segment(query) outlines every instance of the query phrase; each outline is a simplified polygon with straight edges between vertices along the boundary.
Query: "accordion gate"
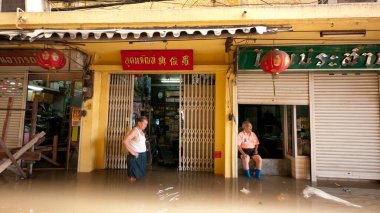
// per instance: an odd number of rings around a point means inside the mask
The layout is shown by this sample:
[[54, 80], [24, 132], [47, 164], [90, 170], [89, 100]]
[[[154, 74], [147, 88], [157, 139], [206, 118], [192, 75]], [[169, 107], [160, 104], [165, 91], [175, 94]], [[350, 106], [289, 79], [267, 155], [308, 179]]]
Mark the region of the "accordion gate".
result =
[[[214, 128], [215, 96], [215, 75], [181, 75], [180, 92], [179, 116], [180, 128], [179, 153], [179, 171], [213, 171], [214, 167], [214, 160], [213, 156], [214, 150], [215, 133]], [[107, 168], [114, 169], [127, 169], [126, 159], [126, 155], [122, 153], [122, 145], [121, 141], [131, 127], [133, 108], [134, 80], [134, 76], [130, 75], [112, 74], [110, 78], [109, 107], [106, 152], [106, 162]]]
[[180, 114], [179, 118], [180, 122], [179, 166], [179, 170], [184, 171], [213, 171], [214, 167], [214, 161], [213, 157], [214, 149], [214, 140], [215, 136], [214, 125], [215, 99], [215, 75], [181, 75], [180, 92]]
[[106, 162], [107, 168], [116, 169], [127, 169], [126, 155], [122, 153], [122, 140], [126, 133], [132, 126], [133, 101], [134, 87], [134, 75], [112, 74], [110, 78], [109, 106], [107, 135], [106, 156]]

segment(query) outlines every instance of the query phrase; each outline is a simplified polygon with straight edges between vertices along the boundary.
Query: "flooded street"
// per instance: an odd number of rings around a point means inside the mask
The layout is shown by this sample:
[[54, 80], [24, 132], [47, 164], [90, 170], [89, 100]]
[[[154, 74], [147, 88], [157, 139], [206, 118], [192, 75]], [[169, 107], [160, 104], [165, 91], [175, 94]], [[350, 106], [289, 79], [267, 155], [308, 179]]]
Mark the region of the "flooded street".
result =
[[313, 195], [309, 198], [304, 198], [303, 191], [307, 185], [311, 185], [309, 181], [297, 181], [289, 177], [265, 176], [262, 182], [247, 179], [243, 177], [238, 179], [227, 179], [207, 173], [191, 172], [181, 173], [171, 170], [149, 171], [144, 179], [134, 184], [127, 183], [126, 170], [100, 170], [89, 173], [80, 173], [60, 171], [35, 171], [33, 179], [17, 180], [13, 174], [8, 172], [0, 175], [0, 212], [9, 213], [31, 213], [50, 212], [59, 213], [88, 212], [131, 212], [135, 213], [194, 212], [303, 212], [379, 212], [380, 206], [380, 186], [379, 182], [332, 181], [319, 181], [317, 185], [312, 186], [329, 194], [357, 205], [363, 208], [352, 207]]

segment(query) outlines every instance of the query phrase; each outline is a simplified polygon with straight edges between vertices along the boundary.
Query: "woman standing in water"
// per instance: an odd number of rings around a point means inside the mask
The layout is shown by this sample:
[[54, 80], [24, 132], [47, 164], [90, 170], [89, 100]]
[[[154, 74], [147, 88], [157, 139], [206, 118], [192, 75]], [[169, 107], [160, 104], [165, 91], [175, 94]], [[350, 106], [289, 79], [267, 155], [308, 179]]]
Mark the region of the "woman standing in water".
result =
[[145, 169], [147, 164], [146, 141], [144, 131], [148, 124], [148, 120], [146, 116], [142, 116], [137, 119], [137, 124], [132, 130], [128, 132], [127, 136], [124, 138], [123, 143], [128, 151], [127, 159], [128, 179], [132, 183], [142, 178], [145, 174]]

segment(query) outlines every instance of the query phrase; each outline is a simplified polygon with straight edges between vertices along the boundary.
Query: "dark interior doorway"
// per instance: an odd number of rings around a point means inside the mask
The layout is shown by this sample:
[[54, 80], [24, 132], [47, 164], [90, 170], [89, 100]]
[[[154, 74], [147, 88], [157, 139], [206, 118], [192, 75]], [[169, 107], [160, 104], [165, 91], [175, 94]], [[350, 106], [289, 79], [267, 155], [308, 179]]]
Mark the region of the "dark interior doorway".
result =
[[180, 75], [164, 75], [156, 74], [154, 75], [150, 75], [136, 76], [134, 84], [134, 101], [132, 123], [133, 126], [136, 119], [140, 116], [144, 116], [148, 117], [149, 123], [146, 130], [148, 154], [148, 162], [153, 169], [166, 168], [177, 168], [179, 161], [179, 87], [179, 83]]

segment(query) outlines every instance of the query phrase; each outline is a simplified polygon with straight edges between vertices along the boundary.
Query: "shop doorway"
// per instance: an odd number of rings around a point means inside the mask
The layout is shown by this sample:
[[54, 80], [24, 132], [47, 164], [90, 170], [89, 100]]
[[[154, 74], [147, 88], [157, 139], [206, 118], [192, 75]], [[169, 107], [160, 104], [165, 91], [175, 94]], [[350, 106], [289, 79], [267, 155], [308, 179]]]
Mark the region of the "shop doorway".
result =
[[[249, 121], [252, 123], [252, 129], [258, 137], [260, 143], [258, 151], [263, 159], [263, 173], [273, 175], [292, 175], [293, 177], [306, 179], [310, 177], [310, 121], [309, 116], [310, 114], [308, 105], [239, 105], [239, 132], [242, 131], [241, 126], [242, 122]], [[238, 168], [241, 168], [240, 161]]]
[[[239, 127], [241, 128], [241, 123], [245, 121], [250, 121], [252, 124], [252, 129], [258, 137], [260, 142], [259, 149], [260, 154], [262, 158], [267, 159], [284, 159], [284, 140], [283, 133], [284, 135], [283, 116], [283, 110], [281, 110], [282, 107], [278, 105], [239, 105]], [[243, 131], [240, 128], [238, 132]]]
[[109, 118], [108, 122], [106, 159], [108, 168], [126, 169], [126, 156], [122, 149], [121, 140], [135, 124], [137, 117], [146, 116], [149, 121], [148, 127], [145, 131], [147, 138], [148, 159], [149, 169], [177, 169], [183, 171], [213, 171], [214, 123], [215, 99], [215, 75], [182, 74], [184, 75], [152, 74], [138, 76], [113, 74], [110, 80]]
[[[83, 91], [82, 93], [83, 84], [81, 79], [76, 80], [72, 79], [65, 80], [60, 80], [56, 77], [49, 79], [48, 75], [35, 75], [30, 73], [27, 88], [26, 107], [24, 123], [24, 137], [23, 144], [27, 143], [34, 134], [43, 131], [46, 133], [44, 141], [35, 147], [35, 151], [40, 152], [42, 160], [36, 162], [34, 168], [57, 168], [76, 169], [78, 162], [78, 155], [80, 128], [81, 112], [81, 108], [83, 97]], [[71, 76], [69, 73], [67, 76]]]
[[121, 142], [130, 129], [135, 126], [137, 118], [141, 116], [146, 116], [149, 121], [145, 134], [147, 139], [148, 163], [149, 168], [153, 169], [168, 168], [177, 168], [179, 161], [179, 137], [180, 133], [179, 124], [180, 75], [162, 75], [158, 74], [152, 75], [128, 75], [112, 74], [110, 81], [109, 112], [108, 119], [106, 159], [107, 168], [116, 169], [127, 169], [126, 157], [126, 153]]
[[140, 116], [146, 116], [150, 120], [146, 131], [148, 143], [147, 142], [148, 154], [148, 163], [152, 169], [171, 168], [177, 168], [179, 163], [179, 152], [180, 128], [179, 123], [180, 87], [180, 75], [146, 75], [135, 78], [132, 124], [134, 126], [136, 119]]

